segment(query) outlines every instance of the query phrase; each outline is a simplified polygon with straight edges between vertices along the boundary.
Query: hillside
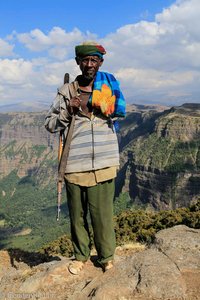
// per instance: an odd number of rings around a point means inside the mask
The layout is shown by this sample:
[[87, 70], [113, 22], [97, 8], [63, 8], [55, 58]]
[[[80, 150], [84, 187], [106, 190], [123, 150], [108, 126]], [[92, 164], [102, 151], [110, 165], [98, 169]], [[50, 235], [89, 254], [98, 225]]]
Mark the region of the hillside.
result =
[[[200, 150], [200, 104], [185, 104], [185, 105], [165, 110], [161, 107], [130, 105], [126, 119], [120, 122], [120, 130], [119, 137], [121, 157], [121, 165], [116, 184], [115, 214], [127, 208], [136, 208], [140, 207], [153, 210], [168, 209], [184, 206], [196, 201], [200, 194]], [[26, 249], [36, 249], [65, 233], [69, 233], [68, 214], [64, 190], [62, 204], [62, 213], [60, 222], [56, 224], [56, 193], [58, 136], [47, 132], [44, 127], [45, 112], [25, 113], [5, 113], [0, 115], [0, 201], [1, 205], [0, 216], [0, 227], [1, 247], [22, 247]]]
[[173, 209], [178, 207], [187, 206], [193, 201], [195, 202], [200, 195], [200, 104], [186, 104], [180, 107], [175, 107], [160, 113], [154, 113], [150, 112], [139, 114], [135, 112], [129, 114], [122, 128], [121, 147], [121, 169], [118, 178], [118, 194], [122, 191], [127, 191], [132, 199], [132, 204], [141, 206], [151, 209]]
[[65, 198], [63, 195], [61, 219], [59, 223], [56, 220], [56, 183], [57, 161], [57, 136], [48, 134], [43, 125], [44, 121], [45, 113], [9, 113], [0, 115], [0, 191], [1, 189], [0, 198], [1, 207], [0, 214], [0, 247], [22, 247], [25, 249], [38, 249], [41, 245], [50, 241], [69, 231], [68, 216], [68, 212]]

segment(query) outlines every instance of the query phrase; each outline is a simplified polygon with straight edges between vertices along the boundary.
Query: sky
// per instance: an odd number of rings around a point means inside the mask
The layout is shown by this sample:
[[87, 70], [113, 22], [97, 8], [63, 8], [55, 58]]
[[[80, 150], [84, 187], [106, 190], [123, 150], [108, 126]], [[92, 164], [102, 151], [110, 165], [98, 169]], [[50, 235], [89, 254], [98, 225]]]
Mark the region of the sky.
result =
[[57, 89], [62, 85], [64, 75], [67, 71], [73, 81], [80, 71], [74, 60], [74, 47], [84, 41], [89, 40], [98, 42], [104, 46], [107, 52], [105, 56], [101, 71], [113, 73], [120, 83], [121, 88], [128, 103], [147, 104], [157, 104], [173, 106], [189, 102], [200, 103], [199, 89], [200, 83], [200, 0], [103, 0], [95, 2], [91, 0], [86, 1], [78, 0], [0, 0], [0, 106], [22, 102], [36, 102], [51, 103], [55, 97]]

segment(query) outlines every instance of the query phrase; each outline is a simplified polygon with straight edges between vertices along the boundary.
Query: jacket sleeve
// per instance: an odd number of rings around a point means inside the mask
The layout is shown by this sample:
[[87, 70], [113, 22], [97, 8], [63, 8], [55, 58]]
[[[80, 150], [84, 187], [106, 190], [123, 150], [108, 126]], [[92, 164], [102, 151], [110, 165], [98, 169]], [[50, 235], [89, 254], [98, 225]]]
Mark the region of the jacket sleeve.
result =
[[47, 114], [45, 118], [45, 127], [48, 131], [52, 133], [60, 131], [66, 128], [71, 120], [71, 116], [68, 111], [69, 97], [68, 98], [66, 94], [65, 96], [58, 90], [57, 96], [56, 97]]

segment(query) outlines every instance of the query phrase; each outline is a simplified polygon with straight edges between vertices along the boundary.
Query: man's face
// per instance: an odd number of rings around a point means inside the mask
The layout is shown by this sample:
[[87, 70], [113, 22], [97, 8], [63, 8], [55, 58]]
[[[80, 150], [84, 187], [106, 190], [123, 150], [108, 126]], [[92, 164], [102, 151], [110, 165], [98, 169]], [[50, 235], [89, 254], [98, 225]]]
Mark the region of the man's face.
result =
[[89, 80], [93, 80], [100, 66], [102, 65], [103, 61], [104, 60], [97, 56], [85, 56], [85, 57], [80, 59], [80, 58], [77, 59], [77, 63], [79, 64], [80, 69], [82, 72], [83, 77]]

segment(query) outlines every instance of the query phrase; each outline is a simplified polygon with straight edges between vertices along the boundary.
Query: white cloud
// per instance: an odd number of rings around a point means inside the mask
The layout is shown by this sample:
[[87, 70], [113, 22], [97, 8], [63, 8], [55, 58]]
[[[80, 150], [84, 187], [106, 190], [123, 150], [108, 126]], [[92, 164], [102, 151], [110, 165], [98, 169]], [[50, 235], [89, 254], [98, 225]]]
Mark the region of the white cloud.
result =
[[188, 84], [192, 85], [196, 78], [197, 80], [199, 75], [188, 71], [180, 73], [178, 72], [166, 72], [160, 71], [153, 69], [139, 69], [128, 68], [124, 69], [121, 69], [115, 74], [120, 81], [123, 86], [127, 86], [132, 87], [126, 91], [127, 97], [133, 99], [137, 102], [137, 97], [144, 100], [149, 99], [149, 94], [155, 100], [163, 94], [165, 100], [170, 98], [174, 100], [175, 96], [179, 97], [189, 95], [189, 91], [185, 89], [185, 92], [182, 87]]
[[59, 27], [54, 27], [51, 31], [46, 34], [39, 29], [35, 29], [28, 33], [17, 34], [17, 37], [20, 42], [25, 45], [25, 47], [32, 51], [37, 52], [45, 51], [45, 50], [49, 51], [49, 55], [55, 58], [60, 60], [70, 56], [74, 55], [74, 45], [86, 39], [93, 39], [97, 36], [88, 32], [84, 35], [79, 29], [75, 28], [72, 32], [67, 32]]
[[181, 73], [181, 77], [179, 72], [174, 73], [170, 72], [163, 72], [152, 69], [135, 69], [132, 68], [128, 69], [122, 69], [117, 72], [116, 74], [122, 81], [125, 77], [128, 81], [130, 85], [132, 82], [134, 86], [135, 83], [138, 87], [145, 87], [145, 89], [152, 90], [159, 88], [164, 88], [169, 86], [181, 86], [189, 82], [193, 81], [194, 77], [192, 72], [187, 72]]
[[11, 84], [11, 85], [18, 84], [23, 84], [30, 80], [31, 82], [32, 69], [32, 65], [30, 61], [26, 61], [22, 59], [13, 59], [11, 60], [7, 59], [3, 59], [1, 60], [0, 61], [0, 83]]
[[7, 42], [0, 38], [0, 57], [4, 57], [13, 56], [13, 51], [14, 45], [11, 45]]
[[40, 80], [42, 80], [43, 84], [46, 85], [52, 86], [56, 86], [58, 87], [62, 85], [65, 72], [66, 73], [70, 73], [70, 81], [74, 80], [78, 73], [78, 68], [74, 61], [75, 60], [68, 60], [70, 61], [58, 62], [46, 64], [41, 73], [41, 77]]
[[49, 50], [49, 55], [54, 58], [59, 60], [63, 60], [67, 55], [67, 51], [68, 52], [66, 48], [67, 47], [59, 47], [57, 46]]
[[[135, 100], [173, 104], [188, 101], [200, 101], [198, 97], [200, 81], [200, 33], [199, 29], [200, 23], [200, 0], [177, 0], [173, 5], [156, 15], [154, 22], [143, 21], [133, 24], [127, 24], [98, 41], [105, 46], [107, 52], [104, 63], [101, 69], [114, 73], [121, 83], [125, 96], [130, 97]], [[22, 59], [11, 60], [7, 59], [0, 61], [0, 87], [1, 102], [4, 98], [3, 93], [8, 87], [9, 93], [6, 97], [12, 101], [17, 97], [23, 99], [37, 99], [51, 102], [56, 92], [56, 88], [62, 84], [64, 73], [69, 72], [73, 80], [78, 73], [78, 68], [74, 60], [74, 46], [84, 40], [93, 40], [98, 38], [90, 32], [83, 33], [78, 28], [68, 32], [59, 27], [55, 27], [46, 33], [37, 28], [27, 33], [14, 33], [15, 37], [21, 45], [30, 50], [29, 55], [34, 52], [34, 58], [29, 60]], [[1, 39], [3, 54], [12, 52], [14, 47]], [[10, 38], [10, 44], [14, 39]]]
[[0, 60], [0, 105], [16, 102], [27, 101], [38, 101], [51, 102], [54, 97], [56, 92], [56, 88], [62, 85], [65, 72], [70, 72], [70, 81], [74, 80], [78, 73], [78, 68], [74, 61], [75, 60], [71, 60], [59, 62], [51, 62], [46, 58], [38, 58], [31, 61], [26, 61], [22, 59], [16, 59], [10, 60], [8, 59]]
[[38, 29], [34, 29], [29, 33], [25, 33], [17, 35], [19, 42], [23, 43], [29, 49], [33, 51], [42, 51], [46, 49], [50, 46], [51, 42], [48, 36], [45, 35], [42, 31]]
[[171, 95], [188, 95], [188, 100], [193, 102], [193, 96], [200, 102], [196, 97], [196, 92], [199, 86], [200, 70], [200, 33], [199, 29], [200, 23], [200, 0], [184, 0], [175, 2], [173, 5], [156, 16], [154, 22], [142, 21], [136, 24], [130, 24], [118, 29], [116, 33], [108, 35], [104, 40], [106, 47], [112, 49], [104, 66], [107, 70], [112, 69], [119, 77], [127, 95], [139, 95], [141, 99], [148, 96], [149, 100], [159, 96], [160, 103], [166, 101], [170, 102]]
[[24, 99], [23, 95], [26, 95], [26, 100], [30, 98], [36, 87], [32, 83], [33, 75], [34, 75], [32, 63], [30, 61], [26, 61], [22, 59], [2, 59], [0, 62], [0, 104], [5, 104], [21, 100], [20, 97]]

